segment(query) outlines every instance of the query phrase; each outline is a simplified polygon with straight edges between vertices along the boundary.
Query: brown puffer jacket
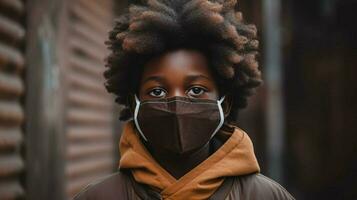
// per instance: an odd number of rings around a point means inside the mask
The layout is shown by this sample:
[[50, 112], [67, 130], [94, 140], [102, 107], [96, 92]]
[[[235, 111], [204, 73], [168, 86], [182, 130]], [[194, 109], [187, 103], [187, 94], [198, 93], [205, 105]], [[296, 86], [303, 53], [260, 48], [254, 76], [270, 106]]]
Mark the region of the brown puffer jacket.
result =
[[[209, 199], [212, 200], [295, 200], [282, 186], [268, 178], [258, 173], [255, 174], [252, 174], [243, 176], [226, 178], [222, 185], [217, 189]], [[74, 197], [74, 200], [159, 200], [163, 199], [159, 193], [134, 181], [130, 173], [124, 172], [118, 172], [89, 185]]]

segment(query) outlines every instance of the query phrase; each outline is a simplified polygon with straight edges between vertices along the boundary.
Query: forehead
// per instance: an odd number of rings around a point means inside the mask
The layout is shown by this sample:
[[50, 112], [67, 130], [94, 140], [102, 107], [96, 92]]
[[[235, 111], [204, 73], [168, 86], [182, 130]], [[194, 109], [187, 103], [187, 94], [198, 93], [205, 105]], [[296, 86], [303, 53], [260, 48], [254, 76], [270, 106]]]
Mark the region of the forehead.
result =
[[208, 65], [207, 60], [204, 54], [198, 51], [194, 50], [188, 50], [182, 49], [180, 50], [172, 51], [159, 56], [148, 62], [145, 67], [143, 73], [143, 78], [150, 76], [157, 76], [157, 75], [170, 77], [175, 76], [175, 77], [179, 76], [192, 75], [205, 75], [211, 77], [211, 74]]

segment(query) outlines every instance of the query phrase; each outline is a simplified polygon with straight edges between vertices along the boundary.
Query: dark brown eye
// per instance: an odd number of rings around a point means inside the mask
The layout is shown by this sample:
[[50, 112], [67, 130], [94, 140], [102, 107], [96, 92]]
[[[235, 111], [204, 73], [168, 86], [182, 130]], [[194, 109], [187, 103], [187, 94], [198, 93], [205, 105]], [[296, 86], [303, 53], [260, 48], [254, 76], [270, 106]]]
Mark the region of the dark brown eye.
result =
[[193, 87], [188, 91], [188, 95], [191, 96], [196, 97], [201, 95], [205, 92], [207, 91], [203, 88], [201, 87]]
[[150, 95], [157, 98], [161, 98], [165, 96], [166, 96], [166, 91], [160, 88], [155, 88], [149, 92], [149, 96]]

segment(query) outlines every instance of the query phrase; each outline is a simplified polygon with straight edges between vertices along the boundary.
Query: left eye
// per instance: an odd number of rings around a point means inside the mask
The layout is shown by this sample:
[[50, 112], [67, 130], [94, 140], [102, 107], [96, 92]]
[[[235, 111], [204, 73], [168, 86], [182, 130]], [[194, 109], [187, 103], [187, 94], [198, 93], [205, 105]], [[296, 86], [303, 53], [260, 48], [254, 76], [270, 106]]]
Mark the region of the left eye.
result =
[[198, 96], [202, 95], [205, 91], [206, 90], [200, 87], [193, 87], [188, 91], [188, 95], [191, 96]]
[[158, 98], [162, 98], [166, 95], [166, 91], [160, 88], [154, 88], [149, 94], [154, 97]]

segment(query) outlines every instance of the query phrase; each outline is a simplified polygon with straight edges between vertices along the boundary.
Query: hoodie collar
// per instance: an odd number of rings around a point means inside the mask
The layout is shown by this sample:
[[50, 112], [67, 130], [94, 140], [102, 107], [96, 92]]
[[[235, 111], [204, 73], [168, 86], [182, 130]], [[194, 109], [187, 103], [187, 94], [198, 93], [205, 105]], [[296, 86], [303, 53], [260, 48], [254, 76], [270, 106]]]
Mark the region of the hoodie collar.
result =
[[178, 180], [177, 180], [157, 163], [142, 143], [137, 133], [133, 122], [130, 121], [125, 124], [122, 136], [119, 145], [121, 157], [119, 167], [119, 169], [127, 169], [131, 170], [135, 180], [140, 183], [148, 185], [160, 192], [164, 199], [173, 199], [177, 200], [190, 199], [195, 200], [208, 199], [224, 181], [225, 177], [232, 176], [240, 176], [261, 171], [254, 153], [253, 145], [248, 135], [242, 130], [235, 126], [233, 133], [221, 130], [216, 137], [228, 137], [221, 147], [216, 150], [212, 155]]

